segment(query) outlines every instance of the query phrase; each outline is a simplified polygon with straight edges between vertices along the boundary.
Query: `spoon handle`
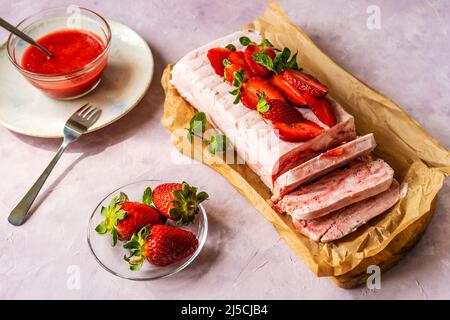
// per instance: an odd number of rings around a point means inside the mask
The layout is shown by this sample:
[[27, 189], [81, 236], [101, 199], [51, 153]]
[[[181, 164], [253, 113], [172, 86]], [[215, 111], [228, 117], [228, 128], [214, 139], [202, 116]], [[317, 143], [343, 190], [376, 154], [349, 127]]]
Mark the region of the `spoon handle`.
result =
[[44, 171], [27, 193], [9, 215], [8, 220], [11, 224], [18, 226], [23, 224], [28, 217], [28, 213], [33, 203], [45, 182], [58, 161], [70, 142], [68, 144], [65, 140], [52, 160]]
[[46, 49], [26, 34], [19, 30], [15, 27], [0, 17], [0, 25], [4, 28], [17, 36], [30, 44], [37, 47], [47, 55], [47, 56], [52, 57], [52, 54]]

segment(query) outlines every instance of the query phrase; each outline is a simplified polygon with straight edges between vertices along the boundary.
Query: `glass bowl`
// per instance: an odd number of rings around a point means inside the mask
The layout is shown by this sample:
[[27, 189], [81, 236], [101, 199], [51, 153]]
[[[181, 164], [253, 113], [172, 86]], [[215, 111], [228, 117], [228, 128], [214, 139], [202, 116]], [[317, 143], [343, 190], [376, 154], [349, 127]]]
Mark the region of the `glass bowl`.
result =
[[[181, 227], [192, 232], [197, 237], [199, 244], [195, 252], [190, 256], [185, 259], [164, 267], [154, 266], [145, 260], [141, 269], [137, 271], [130, 270], [128, 264], [122, 257], [130, 252], [122, 247], [123, 243], [119, 241], [114, 248], [111, 244], [111, 234], [101, 235], [95, 231], [96, 226], [104, 219], [100, 214], [100, 210], [102, 206], [108, 206], [112, 198], [121, 192], [126, 193], [131, 201], [141, 201], [142, 195], [146, 187], [151, 187], [153, 189], [160, 184], [165, 183], [164, 181], [154, 180], [143, 180], [136, 182], [130, 183], [115, 190], [105, 197], [97, 206], [91, 215], [89, 221], [87, 235], [87, 240], [91, 251], [98, 263], [107, 271], [117, 276], [125, 279], [142, 281], [158, 279], [172, 275], [186, 268], [198, 255], [202, 249], [207, 238], [208, 224], [207, 216], [204, 207], [200, 204], [200, 211], [197, 215], [193, 224]], [[173, 221], [169, 220], [165, 224], [175, 226], [177, 226]]]
[[104, 50], [97, 58], [80, 69], [62, 74], [43, 74], [31, 72], [25, 69], [21, 65], [22, 57], [29, 44], [13, 34], [10, 35], [7, 42], [7, 50], [9, 59], [17, 70], [34, 86], [50, 97], [55, 99], [68, 100], [79, 98], [93, 90], [100, 82], [103, 71], [106, 66], [110, 49], [111, 39], [111, 31], [110, 27], [105, 19], [91, 10], [74, 6], [47, 9], [22, 20], [16, 27], [33, 38], [38, 39], [52, 32], [67, 29], [79, 29], [91, 32], [103, 42], [104, 46]]

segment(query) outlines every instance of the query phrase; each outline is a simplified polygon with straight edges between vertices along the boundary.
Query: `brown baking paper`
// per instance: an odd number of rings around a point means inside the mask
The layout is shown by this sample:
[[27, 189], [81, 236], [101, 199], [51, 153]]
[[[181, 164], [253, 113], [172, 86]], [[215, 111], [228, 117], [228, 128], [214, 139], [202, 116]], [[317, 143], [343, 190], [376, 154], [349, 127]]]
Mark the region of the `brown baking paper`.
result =
[[[266, 202], [270, 197], [270, 192], [255, 173], [245, 165], [227, 164], [219, 158], [210, 154], [205, 146], [197, 147], [196, 151], [192, 150], [185, 136], [174, 136], [173, 141], [178, 150], [207, 164], [224, 176], [266, 219], [270, 221], [281, 236], [304, 263], [318, 276], [333, 276], [339, 285], [349, 287], [360, 282], [366, 273], [365, 270], [369, 264], [376, 264], [386, 269], [401, 257], [406, 249], [413, 245], [424, 231], [431, 217], [435, 198], [443, 183], [446, 175], [450, 175], [450, 153], [430, 135], [412, 118], [391, 100], [368, 86], [344, 70], [323, 53], [301, 29], [293, 24], [283, 12], [275, 1], [270, 1], [268, 9], [257, 20], [245, 27], [258, 31], [278, 48], [288, 47], [294, 52], [299, 51], [299, 63], [307, 72], [311, 73], [330, 88], [330, 95], [355, 117], [358, 134], [374, 133], [378, 145], [375, 154], [388, 162], [394, 168], [397, 180], [408, 183], [408, 193], [397, 205], [384, 215], [373, 220], [353, 233], [341, 240], [326, 244], [314, 242], [296, 232], [289, 217], [278, 215]], [[169, 65], [163, 74], [162, 81], [166, 96], [161, 123], [170, 131], [188, 127], [189, 121], [196, 111], [190, 104], [183, 99], [169, 82], [171, 66]]]

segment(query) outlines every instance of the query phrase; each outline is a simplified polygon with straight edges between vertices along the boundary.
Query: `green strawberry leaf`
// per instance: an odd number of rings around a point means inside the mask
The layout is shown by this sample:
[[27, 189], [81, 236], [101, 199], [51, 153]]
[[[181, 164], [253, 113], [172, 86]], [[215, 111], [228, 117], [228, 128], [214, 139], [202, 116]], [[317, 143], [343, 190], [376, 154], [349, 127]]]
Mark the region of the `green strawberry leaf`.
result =
[[153, 202], [152, 203], [152, 198], [153, 194], [152, 189], [149, 187], [147, 187], [144, 191], [142, 198], [142, 202], [147, 205], [151, 206]]
[[127, 195], [123, 192], [120, 192], [119, 197], [119, 202], [128, 201], [129, 199]]
[[100, 213], [102, 216], [106, 216], [107, 212], [108, 212], [107, 208], [102, 206], [101, 209]]
[[208, 199], [209, 197], [209, 195], [205, 192], [200, 192], [197, 196], [198, 203], [200, 203]]
[[226, 44], [225, 48], [231, 50], [232, 51], [236, 51], [236, 47], [232, 44], [231, 43], [227, 45]]
[[178, 208], [171, 208], [169, 211], [169, 215], [172, 217], [179, 217], [182, 213], [182, 211]]
[[103, 235], [104, 234], [107, 232], [107, 229], [105, 225], [105, 221], [102, 222], [95, 228], [96, 232]]
[[138, 263], [134, 264], [131, 264], [130, 266], [130, 270], [135, 271], [137, 271], [141, 269], [143, 263]]
[[127, 213], [125, 210], [121, 210], [117, 213], [116, 217], [117, 217], [116, 223], [117, 225], [117, 221], [124, 219], [126, 217]]
[[174, 190], [173, 193], [174, 196], [179, 199], [183, 201], [187, 200], [186, 199], [185, 196], [182, 191], [178, 190]]
[[131, 240], [127, 242], [123, 245], [123, 248], [128, 249], [139, 249], [140, 245], [138, 241], [134, 240]]
[[114, 228], [112, 232], [112, 246], [115, 246], [117, 244], [118, 236], [117, 230]]

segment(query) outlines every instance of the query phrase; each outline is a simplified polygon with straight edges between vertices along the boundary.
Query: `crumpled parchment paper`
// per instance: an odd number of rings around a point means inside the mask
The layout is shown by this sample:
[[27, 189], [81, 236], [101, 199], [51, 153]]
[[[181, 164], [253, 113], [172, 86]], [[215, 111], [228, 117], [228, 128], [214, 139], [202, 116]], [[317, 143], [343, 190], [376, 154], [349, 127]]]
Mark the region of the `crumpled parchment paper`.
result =
[[[391, 100], [368, 86], [344, 70], [318, 48], [304, 32], [290, 21], [275, 1], [270, 1], [267, 10], [255, 21], [244, 28], [256, 30], [271, 41], [277, 48], [289, 47], [292, 52], [299, 51], [299, 63], [307, 72], [312, 74], [330, 88], [330, 95], [355, 117], [358, 134], [374, 133], [378, 145], [375, 154], [389, 163], [394, 168], [397, 180], [408, 183], [408, 193], [398, 204], [389, 211], [341, 240], [325, 244], [315, 242], [296, 232], [289, 217], [278, 215], [266, 202], [270, 197], [270, 192], [255, 173], [245, 165], [227, 164], [218, 157], [210, 154], [205, 145], [195, 151], [184, 136], [173, 136], [173, 142], [178, 150], [207, 164], [224, 176], [265, 218], [271, 222], [277, 231], [302, 261], [318, 276], [332, 276], [337, 284], [344, 287], [350, 287], [360, 283], [367, 277], [366, 267], [375, 263], [384, 270], [400, 259], [409, 248], [416, 243], [425, 230], [431, 218], [436, 196], [443, 184], [445, 177], [450, 174], [450, 152], [431, 136], [412, 118]], [[194, 107], [184, 100], [169, 82], [171, 65], [166, 68], [161, 81], [166, 94], [163, 117], [160, 122], [170, 131], [188, 127], [189, 121], [195, 112]]]

